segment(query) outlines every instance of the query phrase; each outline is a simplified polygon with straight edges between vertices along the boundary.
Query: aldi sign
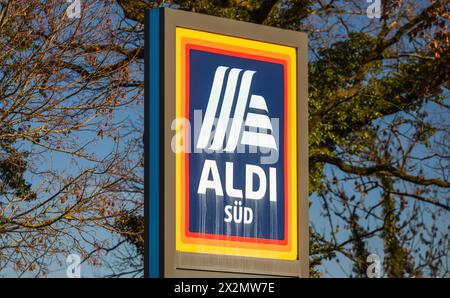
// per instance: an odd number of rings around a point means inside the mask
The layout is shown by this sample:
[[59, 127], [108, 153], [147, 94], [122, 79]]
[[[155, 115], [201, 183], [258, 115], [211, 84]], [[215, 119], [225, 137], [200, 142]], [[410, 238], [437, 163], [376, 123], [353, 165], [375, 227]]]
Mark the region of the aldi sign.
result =
[[297, 259], [297, 158], [296, 55], [295, 48], [182, 28], [176, 28], [176, 45], [177, 119], [182, 119], [184, 135], [179, 135], [177, 139], [184, 148], [176, 156], [177, 172], [177, 250], [181, 251], [285, 259]]
[[146, 78], [145, 189], [149, 253], [146, 257], [146, 275], [153, 277], [178, 277], [261, 276], [308, 277], [308, 224], [307, 85], [306, 34], [169, 9], [157, 9], [148, 11], [146, 21]]

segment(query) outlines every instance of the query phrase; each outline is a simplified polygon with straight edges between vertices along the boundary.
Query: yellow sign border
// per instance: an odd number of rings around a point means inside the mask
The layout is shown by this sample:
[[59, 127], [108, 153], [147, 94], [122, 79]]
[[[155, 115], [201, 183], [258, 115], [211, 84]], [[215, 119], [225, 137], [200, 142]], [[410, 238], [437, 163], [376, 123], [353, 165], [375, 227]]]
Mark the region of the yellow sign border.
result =
[[[205, 241], [201, 243], [187, 243], [182, 236], [182, 223], [183, 215], [181, 211], [181, 203], [183, 199], [182, 182], [182, 160], [183, 150], [177, 151], [176, 156], [176, 250], [186, 252], [253, 257], [289, 260], [296, 260], [298, 256], [298, 239], [297, 206], [298, 202], [297, 193], [297, 64], [297, 54], [295, 48], [269, 43], [234, 37], [178, 27], [176, 31], [176, 118], [182, 119], [183, 98], [182, 81], [182, 66], [183, 38], [193, 39], [218, 46], [238, 48], [252, 54], [265, 55], [272, 57], [286, 56], [289, 64], [288, 73], [289, 82], [288, 87], [288, 102], [289, 124], [289, 137], [287, 158], [289, 166], [287, 176], [289, 198], [288, 203], [289, 214], [288, 219], [290, 227], [287, 246], [268, 244], [255, 244], [253, 248], [248, 248], [249, 243], [240, 243], [230, 246], [223, 240]], [[180, 127], [181, 123], [177, 121], [177, 127]]]

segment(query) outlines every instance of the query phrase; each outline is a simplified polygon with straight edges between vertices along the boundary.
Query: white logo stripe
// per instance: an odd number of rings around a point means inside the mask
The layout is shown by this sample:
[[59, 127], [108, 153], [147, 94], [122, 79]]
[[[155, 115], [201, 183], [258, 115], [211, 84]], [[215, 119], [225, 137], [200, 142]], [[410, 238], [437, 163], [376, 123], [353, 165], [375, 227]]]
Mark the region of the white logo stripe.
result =
[[257, 95], [252, 95], [251, 97], [250, 104], [250, 108], [253, 108], [263, 110], [267, 112], [268, 112], [268, 110], [264, 97]]
[[272, 126], [269, 117], [265, 115], [258, 114], [252, 113], [248, 113], [246, 118], [245, 125], [251, 127], [272, 130]]
[[210, 95], [204, 119], [199, 136], [197, 144], [197, 148], [202, 149], [206, 148], [208, 144], [211, 134], [218, 105], [224, 81], [225, 73], [228, 68], [229, 67], [221, 66], [216, 69], [213, 84], [211, 90]]
[[228, 138], [227, 147], [226, 145], [225, 151], [230, 152], [234, 151], [236, 149], [243, 122], [244, 116], [245, 111], [248, 99], [251, 82], [255, 71], [245, 71], [242, 78], [241, 83], [240, 89], [235, 110], [232, 124]]
[[272, 149], [277, 150], [276, 144], [274, 139], [272, 135], [270, 135], [263, 133], [252, 132], [248, 131], [244, 131], [242, 137], [242, 144], [246, 145], [257, 146], [261, 146]]
[[232, 68], [228, 76], [228, 80], [227, 84], [220, 114], [218, 121], [215, 135], [213, 143], [210, 148], [210, 149], [215, 151], [220, 150], [223, 146], [224, 141], [229, 119], [234, 97], [235, 97], [237, 83], [238, 77], [242, 69]]

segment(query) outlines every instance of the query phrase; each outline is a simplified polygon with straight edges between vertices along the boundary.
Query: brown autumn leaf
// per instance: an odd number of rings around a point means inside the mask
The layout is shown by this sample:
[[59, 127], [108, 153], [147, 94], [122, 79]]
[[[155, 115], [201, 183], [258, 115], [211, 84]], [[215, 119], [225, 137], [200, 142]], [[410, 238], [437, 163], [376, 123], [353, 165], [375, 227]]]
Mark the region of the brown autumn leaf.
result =
[[103, 139], [103, 130], [102, 129], [98, 131], [97, 136], [101, 139]]

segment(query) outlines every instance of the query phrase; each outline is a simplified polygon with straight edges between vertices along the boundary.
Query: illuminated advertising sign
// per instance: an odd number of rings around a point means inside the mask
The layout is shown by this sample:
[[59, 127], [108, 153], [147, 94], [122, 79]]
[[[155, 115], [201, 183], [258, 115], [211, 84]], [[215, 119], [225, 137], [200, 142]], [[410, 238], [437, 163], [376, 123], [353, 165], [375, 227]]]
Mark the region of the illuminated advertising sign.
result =
[[149, 254], [146, 262], [149, 276], [185, 277], [192, 276], [212, 276], [205, 272], [216, 272], [216, 276], [237, 276], [244, 274], [263, 276], [308, 276], [308, 230], [307, 85], [306, 34], [168, 9], [152, 10], [147, 16], [146, 63], [146, 191], [148, 220], [146, 226], [149, 237]]
[[296, 52], [294, 48], [182, 28], [176, 28], [176, 84], [177, 88], [176, 99], [177, 118], [187, 120], [191, 129], [183, 129], [184, 134], [178, 140], [185, 140], [184, 149], [177, 153], [176, 161], [177, 250], [181, 251], [285, 259], [297, 259], [297, 205], [296, 176], [297, 172], [296, 93]]

